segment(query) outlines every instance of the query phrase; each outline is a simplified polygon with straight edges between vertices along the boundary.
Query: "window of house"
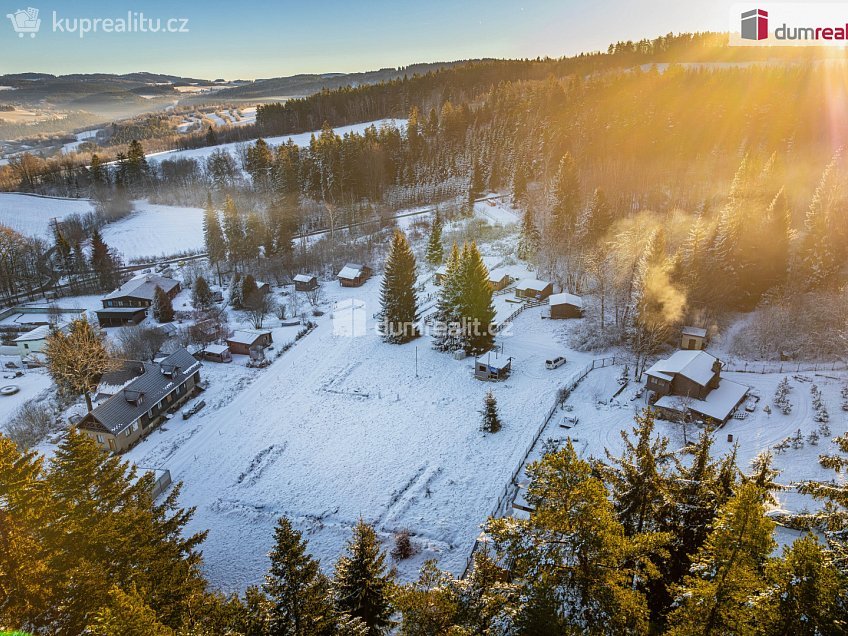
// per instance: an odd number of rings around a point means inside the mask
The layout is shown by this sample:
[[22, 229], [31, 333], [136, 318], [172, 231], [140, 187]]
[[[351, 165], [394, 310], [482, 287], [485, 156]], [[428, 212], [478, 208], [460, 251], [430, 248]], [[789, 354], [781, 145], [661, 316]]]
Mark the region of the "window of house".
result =
[[103, 444], [104, 440], [102, 435], [101, 434], [97, 434], [96, 436], [96, 440], [99, 444]]

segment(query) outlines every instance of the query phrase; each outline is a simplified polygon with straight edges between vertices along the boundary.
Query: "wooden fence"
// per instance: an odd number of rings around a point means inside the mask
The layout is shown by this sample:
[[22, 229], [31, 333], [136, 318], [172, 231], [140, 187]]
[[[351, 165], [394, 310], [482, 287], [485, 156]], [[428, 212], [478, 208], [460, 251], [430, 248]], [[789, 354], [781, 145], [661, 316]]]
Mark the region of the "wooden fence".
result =
[[525, 310], [532, 307], [537, 307], [545, 304], [545, 301], [537, 300], [525, 301], [511, 314], [501, 322], [496, 325], [494, 329], [495, 333], [499, 333], [509, 323], [516, 317]]
[[762, 374], [775, 373], [789, 373], [835, 371], [844, 370], [848, 369], [848, 363], [839, 361], [833, 362], [804, 363], [802, 362], [737, 362], [731, 361], [725, 363], [722, 369], [729, 372], [754, 373]]
[[[521, 459], [497, 499], [493, 510], [489, 517], [503, 517], [508, 513], [517, 494], [519, 475], [525, 466], [530, 455], [553, 417], [560, 407], [585, 377], [594, 370], [623, 363], [624, 359], [620, 356], [612, 356], [593, 360], [590, 364], [582, 368], [570, 378], [566, 384], [559, 389], [555, 400], [546, 413], [536, 431], [530, 443], [523, 454]], [[479, 541], [475, 541], [473, 548], [465, 563], [462, 578], [465, 578], [469, 571], [473, 562], [474, 555], [479, 547]]]

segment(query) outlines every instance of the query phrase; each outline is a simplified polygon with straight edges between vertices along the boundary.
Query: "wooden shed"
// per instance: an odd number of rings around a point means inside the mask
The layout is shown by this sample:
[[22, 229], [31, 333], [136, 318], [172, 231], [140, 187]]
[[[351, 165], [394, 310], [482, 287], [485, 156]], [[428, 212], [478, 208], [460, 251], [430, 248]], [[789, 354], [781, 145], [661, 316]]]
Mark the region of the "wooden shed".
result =
[[490, 355], [483, 358], [476, 358], [474, 365], [474, 374], [477, 379], [492, 381], [498, 381], [506, 379], [509, 375], [511, 371], [511, 364], [512, 358], [499, 357], [492, 359]]
[[346, 287], [360, 287], [372, 274], [372, 269], [365, 265], [351, 263], [347, 263], [338, 274], [338, 278], [341, 286]]
[[513, 278], [504, 272], [492, 271], [489, 276], [489, 284], [493, 291], [499, 291], [505, 289], [512, 282]]
[[578, 318], [582, 317], [583, 309], [583, 303], [582, 298], [576, 295], [568, 293], [553, 294], [549, 298], [550, 318], [555, 319], [563, 319]]
[[252, 351], [258, 351], [266, 348], [273, 342], [271, 331], [267, 330], [237, 330], [231, 337], [227, 339], [227, 344], [231, 352], [235, 354], [250, 355]]
[[307, 274], [297, 274], [293, 279], [295, 291], [307, 292], [317, 289], [318, 285], [318, 281], [316, 276]]
[[517, 281], [515, 295], [519, 298], [526, 298], [539, 300], [543, 300], [549, 297], [553, 292], [553, 284], [549, 282], [529, 278]]
[[681, 349], [686, 350], [702, 350], [706, 348], [707, 331], [706, 329], [689, 326], [684, 326], [681, 333]]

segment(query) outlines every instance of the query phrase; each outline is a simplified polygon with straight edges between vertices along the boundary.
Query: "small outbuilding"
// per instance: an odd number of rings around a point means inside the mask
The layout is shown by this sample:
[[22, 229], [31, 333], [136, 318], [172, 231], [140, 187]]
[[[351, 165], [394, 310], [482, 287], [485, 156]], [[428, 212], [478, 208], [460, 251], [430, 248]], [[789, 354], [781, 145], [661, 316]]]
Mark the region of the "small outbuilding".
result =
[[365, 283], [371, 276], [373, 272], [371, 268], [366, 265], [347, 263], [338, 274], [338, 278], [341, 286], [346, 287], [358, 287]]
[[501, 357], [492, 359], [488, 356], [485, 358], [476, 358], [474, 366], [474, 374], [477, 379], [492, 381], [498, 381], [506, 379], [509, 375], [511, 371], [511, 364], [512, 358]]
[[690, 326], [686, 326], [682, 328], [681, 345], [681, 349], [686, 350], [702, 350], [706, 348], [707, 333], [706, 329]]
[[516, 283], [516, 288], [515, 295], [519, 298], [525, 298], [539, 300], [544, 300], [550, 296], [553, 292], [553, 284], [549, 282], [536, 279], [527, 278], [521, 280]]
[[227, 344], [231, 352], [235, 354], [249, 355], [253, 352], [257, 352], [266, 348], [273, 342], [271, 331], [267, 330], [237, 330], [231, 337], [227, 339]]
[[493, 292], [494, 291], [499, 291], [504, 289], [509, 286], [513, 279], [506, 272], [492, 271], [489, 276], [489, 284]]
[[123, 326], [136, 325], [143, 321], [148, 313], [146, 307], [110, 307], [94, 311], [97, 316], [100, 327], [119, 327]]
[[434, 273], [434, 284], [438, 285], [442, 285], [447, 274], [447, 266], [443, 264], [436, 269]]
[[44, 325], [36, 328], [15, 338], [14, 342], [20, 356], [23, 359], [36, 354], [36, 358], [40, 355], [46, 344], [47, 338], [56, 330], [66, 331], [68, 327], [64, 325], [53, 327], [48, 325]]
[[211, 344], [203, 348], [200, 352], [204, 360], [220, 363], [227, 363], [232, 361], [232, 356], [229, 348], [227, 345]]
[[293, 277], [295, 291], [307, 292], [317, 289], [318, 285], [318, 281], [316, 276], [307, 274], [299, 274]]
[[581, 297], [570, 293], [552, 294], [549, 298], [550, 318], [555, 319], [563, 319], [578, 318], [582, 317], [583, 311], [583, 302]]

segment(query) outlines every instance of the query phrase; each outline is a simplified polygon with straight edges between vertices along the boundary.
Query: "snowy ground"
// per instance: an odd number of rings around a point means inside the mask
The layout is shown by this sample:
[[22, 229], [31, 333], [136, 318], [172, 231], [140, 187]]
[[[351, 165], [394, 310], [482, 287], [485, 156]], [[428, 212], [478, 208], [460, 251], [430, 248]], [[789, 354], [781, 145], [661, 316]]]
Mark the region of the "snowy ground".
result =
[[125, 261], [149, 257], [154, 258], [195, 251], [203, 251], [204, 245], [202, 228], [203, 210], [199, 208], [191, 208], [152, 204], [144, 200], [134, 201], [135, 211], [130, 215], [103, 228], [103, 235], [106, 243], [123, 255]]
[[15, 193], [0, 193], [0, 224], [11, 228], [22, 234], [41, 238], [47, 240], [52, 240], [51, 221], [55, 218], [61, 220], [75, 214], [83, 215], [93, 211], [93, 204], [87, 199], [65, 199]]
[[[285, 513], [306, 533], [312, 551], [329, 568], [342, 549], [360, 515], [375, 524], [389, 546], [392, 532], [409, 527], [423, 553], [399, 566], [403, 576], [414, 576], [423, 558], [438, 557], [441, 566], [460, 573], [480, 527], [530, 441], [562, 378], [544, 369], [544, 359], [563, 350], [557, 339], [558, 325], [540, 319], [541, 308], [529, 310], [518, 319], [514, 336], [502, 339], [505, 355], [514, 357], [515, 374], [505, 383], [488, 385], [471, 377], [472, 360], [456, 361], [431, 349], [427, 338], [402, 346], [384, 345], [371, 329], [371, 317], [378, 307], [379, 280], [377, 276], [360, 289], [343, 290], [331, 282], [325, 284], [329, 304], [356, 297], [366, 334], [355, 338], [344, 334], [352, 316], [341, 311], [318, 318], [319, 327], [265, 370], [253, 371], [255, 379], [245, 387], [234, 380], [214, 381], [206, 396], [222, 395], [233, 400], [217, 409], [213, 405], [187, 423], [173, 423], [127, 454], [141, 466], [168, 468], [175, 480], [185, 481], [181, 502], [198, 508], [189, 530], [211, 529], [203, 548], [208, 573], [214, 583], [226, 589], [240, 589], [259, 580], [266, 566], [275, 520]], [[484, 394], [491, 387], [497, 395], [505, 424], [503, 432], [485, 437], [478, 429]], [[206, 363], [203, 373], [218, 374], [217, 365]]]
[[[728, 454], [737, 443], [737, 463], [743, 471], [749, 470], [753, 459], [762, 451], [771, 449], [774, 455], [774, 466], [782, 472], [776, 481], [788, 486], [793, 482], [813, 479], [817, 480], [846, 479], [832, 471], [822, 468], [818, 461], [818, 455], [835, 451], [836, 447], [831, 439], [848, 431], [848, 414], [841, 409], [840, 389], [848, 380], [848, 372], [837, 372], [823, 375], [811, 373], [797, 374], [808, 381], [799, 381], [790, 375], [792, 411], [791, 415], [783, 415], [772, 404], [775, 388], [784, 376], [778, 374], [722, 373], [723, 377], [748, 386], [761, 398], [753, 413], [747, 413], [744, 420], [732, 419], [714, 433], [713, 453], [717, 456]], [[621, 372], [621, 365], [591, 371], [568, 400], [566, 406], [557, 413], [542, 435], [542, 439], [571, 437], [576, 449], [581, 456], [603, 458], [607, 449], [615, 455], [622, 454], [624, 447], [619, 431], [632, 429], [634, 415], [646, 407], [645, 396], [636, 399], [635, 394], [644, 385], [632, 381], [616, 399], [611, 398], [620, 387], [617, 380]], [[814, 383], [818, 385], [830, 415], [830, 437], [822, 436], [816, 446], [806, 441], [810, 432], [818, 430], [819, 424], [814, 422], [810, 386]], [[779, 510], [796, 512], [816, 507], [812, 499], [798, 494], [792, 487], [778, 494]], [[657, 420], [657, 430], [670, 439], [672, 449], [679, 449], [685, 444], [683, 424]], [[784, 439], [795, 434], [799, 428], [806, 440], [802, 448], [775, 453], [774, 446]], [[567, 415], [578, 418], [578, 424], [567, 431], [559, 425]], [[701, 433], [696, 424], [687, 424], [686, 440], [691, 441]], [[762, 409], [768, 403], [773, 410], [770, 416]], [[733, 442], [728, 442], [728, 435], [733, 435]]]
[[0, 396], [0, 430], [3, 430], [10, 417], [27, 401], [47, 394], [51, 387], [52, 381], [46, 371], [42, 369], [22, 370], [25, 375], [17, 378], [13, 377], [15, 370], [5, 368], [5, 362], [20, 364], [20, 356], [0, 356], [0, 386], [14, 385], [20, 388], [19, 393], [9, 396]]

